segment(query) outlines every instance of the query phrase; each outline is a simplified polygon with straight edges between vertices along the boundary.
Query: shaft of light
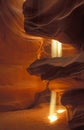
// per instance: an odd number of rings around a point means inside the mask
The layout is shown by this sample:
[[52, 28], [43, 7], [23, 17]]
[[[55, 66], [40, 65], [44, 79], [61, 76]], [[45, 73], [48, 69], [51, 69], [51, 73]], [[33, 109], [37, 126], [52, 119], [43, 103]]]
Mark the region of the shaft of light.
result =
[[56, 114], [51, 114], [53, 115], [48, 116], [48, 120], [49, 119], [51, 123], [57, 120], [58, 118]]
[[[55, 115], [56, 99], [56, 92], [55, 91], [51, 91], [51, 95], [50, 106], [50, 113], [49, 118], [50, 122], [53, 122], [57, 120], [57, 115]], [[55, 40], [52, 40], [51, 47], [51, 57], [61, 57], [62, 55], [62, 44], [59, 42]]]
[[62, 43], [58, 42], [58, 57], [62, 57]]
[[51, 47], [51, 57], [61, 57], [62, 55], [62, 43], [58, 42], [60, 41], [52, 40]]
[[58, 55], [58, 43], [54, 40], [52, 40], [51, 47], [51, 57], [57, 57]]
[[55, 91], [51, 91], [51, 95], [50, 106], [50, 115], [53, 115], [55, 112], [56, 100], [56, 92]]

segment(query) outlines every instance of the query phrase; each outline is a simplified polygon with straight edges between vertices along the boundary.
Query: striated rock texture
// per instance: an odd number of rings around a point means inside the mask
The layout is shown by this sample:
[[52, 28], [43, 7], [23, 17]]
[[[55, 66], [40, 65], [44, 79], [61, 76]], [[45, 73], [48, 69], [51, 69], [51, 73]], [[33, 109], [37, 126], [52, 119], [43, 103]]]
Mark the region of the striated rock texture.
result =
[[53, 0], [55, 1], [49, 0], [48, 1], [42, 0], [26, 0], [24, 3], [23, 7], [24, 19], [24, 28], [27, 33], [36, 36], [47, 37], [59, 40], [60, 41], [65, 43], [69, 43], [73, 45], [79, 49], [84, 49], [84, 23], [84, 0]]
[[38, 57], [37, 56], [40, 45], [41, 40], [37, 39], [34, 39], [28, 36], [24, 33], [23, 22], [24, 24], [23, 19], [22, 8], [23, 0], [15, 0], [17, 1], [11, 0], [0, 0], [0, 9], [1, 7], [0, 16], [0, 111], [17, 110], [27, 108], [31, 105], [34, 100], [35, 96], [35, 94], [41, 91], [45, 88], [44, 84], [40, 79], [39, 77], [31, 76], [26, 72], [26, 69], [28, 65], [29, 64], [34, 60]]
[[[77, 75], [78, 74], [82, 73], [80, 72], [84, 73], [84, 54], [83, 52], [77, 56], [73, 57], [69, 57], [61, 58], [60, 57], [54, 58], [46, 58], [37, 60], [30, 65], [27, 69], [28, 72], [33, 75], [37, 75], [41, 77], [42, 80], [51, 80], [59, 78], [63, 78], [70, 77], [72, 76], [74, 79], [78, 78]], [[79, 80], [84, 80], [84, 78], [81, 79], [79, 74]]]
[[83, 129], [84, 127], [84, 88], [81, 88], [77, 89], [70, 89], [67, 91], [65, 91], [61, 98], [62, 105], [66, 106], [68, 110], [69, 114], [69, 121], [68, 119], [69, 127], [72, 129]]
[[[46, 82], [41, 80], [40, 77], [35, 76], [31, 76], [26, 70], [30, 64], [34, 61], [39, 57], [47, 57], [47, 53], [48, 51], [50, 56], [50, 52], [48, 49], [46, 45], [48, 44], [50, 49], [50, 43], [48, 43], [48, 39], [47, 38], [45, 39], [38, 37], [31, 36], [25, 32], [24, 27], [24, 23], [23, 8], [22, 10], [24, 0], [0, 0], [0, 48], [0, 111], [4, 111], [24, 109], [29, 108], [31, 107], [33, 103], [37, 103], [37, 98], [39, 96], [39, 92], [41, 96], [42, 95], [46, 92], [45, 90], [46, 86]], [[71, 56], [76, 55], [77, 52], [75, 48], [68, 44], [63, 44], [63, 56]], [[51, 89], [52, 89], [54, 85], [54, 90], [56, 87], [57, 80], [52, 80], [52, 82], [50, 84]], [[68, 82], [68, 88], [75, 85], [75, 87], [78, 83], [69, 82], [69, 81], [73, 81], [70, 78]], [[67, 82], [61, 82], [59, 78], [59, 83], [62, 84], [64, 83], [66, 86]], [[46, 5], [49, 4], [50, 0], [46, 1], [45, 2]], [[30, 2], [29, 6], [32, 2], [32, 0], [27, 1]], [[54, 31], [54, 25], [52, 30], [51, 28], [51, 31]], [[53, 5], [55, 1], [53, 1]], [[36, 0], [35, 1], [37, 4]], [[40, 1], [41, 2], [44, 0]], [[42, 94], [40, 93], [43, 92]]]

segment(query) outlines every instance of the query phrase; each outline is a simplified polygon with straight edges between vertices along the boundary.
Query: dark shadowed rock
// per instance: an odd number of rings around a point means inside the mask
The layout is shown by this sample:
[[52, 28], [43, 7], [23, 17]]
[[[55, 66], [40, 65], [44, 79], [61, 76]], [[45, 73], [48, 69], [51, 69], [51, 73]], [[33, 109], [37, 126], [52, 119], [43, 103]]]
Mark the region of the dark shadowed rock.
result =
[[63, 43], [68, 43], [73, 45], [77, 48], [80, 49], [84, 49], [84, 23], [84, 0], [71, 0], [73, 1], [67, 0], [53, 0], [55, 1], [49, 0], [50, 1], [41, 0], [39, 1], [35, 0], [29, 1], [31, 0], [26, 0], [23, 5], [24, 23], [24, 28], [27, 33], [35, 36], [39, 36], [44, 37], [56, 39], [62, 42]]

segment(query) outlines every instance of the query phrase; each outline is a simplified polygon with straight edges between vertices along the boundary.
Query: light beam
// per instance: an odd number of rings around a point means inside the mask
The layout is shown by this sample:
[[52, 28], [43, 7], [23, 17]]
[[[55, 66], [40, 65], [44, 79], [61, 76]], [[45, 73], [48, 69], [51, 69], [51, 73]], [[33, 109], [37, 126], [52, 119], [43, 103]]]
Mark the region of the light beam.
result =
[[[56, 92], [55, 91], [51, 91], [51, 95], [50, 106], [50, 114], [48, 118], [49, 118], [50, 122], [53, 122], [57, 120], [58, 118], [56, 114], [55, 114], [56, 100]], [[61, 57], [62, 55], [62, 45], [59, 41], [53, 40], [52, 39], [51, 48], [51, 55], [52, 59], [54, 57]]]

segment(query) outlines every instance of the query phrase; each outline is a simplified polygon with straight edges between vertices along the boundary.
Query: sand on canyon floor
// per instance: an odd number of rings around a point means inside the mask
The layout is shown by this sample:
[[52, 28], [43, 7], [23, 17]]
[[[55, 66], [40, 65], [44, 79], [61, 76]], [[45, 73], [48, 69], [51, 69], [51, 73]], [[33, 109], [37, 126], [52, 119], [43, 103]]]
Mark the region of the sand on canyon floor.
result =
[[68, 125], [67, 118], [67, 113], [65, 112], [58, 115], [58, 120], [53, 123], [50, 123], [49, 118], [48, 120], [49, 111], [49, 107], [50, 105], [46, 103], [41, 103], [43, 104], [40, 104], [34, 108], [32, 109], [20, 110], [16, 111], [4, 112], [0, 112], [0, 130], [70, 130]]

